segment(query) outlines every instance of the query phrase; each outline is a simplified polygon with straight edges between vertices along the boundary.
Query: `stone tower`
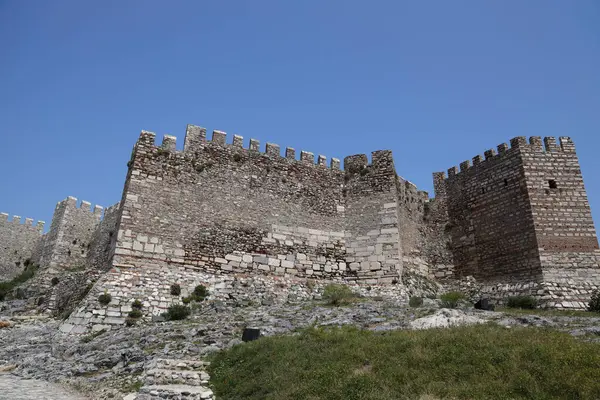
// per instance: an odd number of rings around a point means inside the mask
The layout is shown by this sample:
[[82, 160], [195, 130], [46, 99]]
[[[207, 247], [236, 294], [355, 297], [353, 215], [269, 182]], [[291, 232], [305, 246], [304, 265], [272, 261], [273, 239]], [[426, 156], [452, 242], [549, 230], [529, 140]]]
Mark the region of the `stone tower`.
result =
[[528, 142], [524, 136], [511, 139], [510, 148], [506, 143], [485, 152], [485, 157], [477, 156], [460, 164], [460, 172], [456, 167], [449, 169], [445, 185], [438, 184], [436, 189], [447, 204], [455, 275], [462, 277], [470, 275], [481, 281], [518, 294], [533, 294], [542, 298], [548, 305], [580, 308], [600, 281], [600, 255], [597, 238], [578, 160], [573, 142], [567, 137], [562, 137], [558, 144], [555, 138], [532, 137]]

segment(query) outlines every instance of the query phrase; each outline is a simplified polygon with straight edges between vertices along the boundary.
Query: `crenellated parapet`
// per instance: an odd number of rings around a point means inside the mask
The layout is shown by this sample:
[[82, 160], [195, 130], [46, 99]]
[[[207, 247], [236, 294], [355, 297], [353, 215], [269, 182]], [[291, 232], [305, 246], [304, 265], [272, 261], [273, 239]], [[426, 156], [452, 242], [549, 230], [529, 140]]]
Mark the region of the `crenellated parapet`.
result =
[[24, 222], [23, 224], [21, 216], [13, 216], [11, 221], [9, 218], [9, 214], [4, 212], [0, 214], [0, 225], [11, 226], [17, 226], [21, 227], [25, 229], [32, 229], [42, 233], [44, 228], [45, 222], [43, 221], [37, 221], [35, 225], [33, 223], [35, 219], [29, 218], [25, 218]]
[[288, 147], [285, 150], [285, 155], [281, 155], [281, 148], [278, 144], [272, 143], [266, 143], [262, 152], [259, 140], [253, 138], [249, 140], [247, 148], [244, 145], [244, 137], [236, 134], [232, 136], [230, 141], [226, 132], [218, 130], [213, 131], [210, 139], [207, 138], [207, 132], [206, 128], [193, 125], [187, 125], [186, 134], [183, 151], [178, 151], [176, 142], [177, 138], [171, 135], [164, 135], [160, 147], [155, 144], [156, 138], [156, 134], [148, 131], [142, 131], [136, 146], [137, 150], [146, 149], [154, 149], [184, 156], [184, 155], [195, 156], [205, 151], [209, 148], [216, 146], [236, 152], [258, 153], [268, 157], [286, 159], [290, 161], [295, 161], [305, 164], [313, 164], [319, 167], [326, 167], [339, 171], [341, 164], [340, 160], [336, 158], [332, 158], [328, 164], [326, 155], [319, 155], [316, 159], [314, 153], [305, 151], [300, 151], [300, 157], [297, 159], [297, 153], [294, 148]]
[[459, 167], [454, 166], [447, 170], [448, 179], [452, 179], [458, 175], [465, 173], [471, 173], [475, 171], [479, 168], [485, 168], [492, 163], [496, 163], [503, 160], [504, 158], [509, 157], [514, 153], [520, 151], [543, 153], [575, 153], [575, 148], [574, 144], [570, 137], [560, 137], [558, 143], [555, 137], [548, 137], [542, 138], [538, 136], [530, 137], [529, 141], [524, 135], [510, 139], [510, 144], [504, 143], [499, 144], [495, 149], [489, 149], [485, 151], [483, 156], [477, 155], [470, 160], [466, 160], [460, 163]]

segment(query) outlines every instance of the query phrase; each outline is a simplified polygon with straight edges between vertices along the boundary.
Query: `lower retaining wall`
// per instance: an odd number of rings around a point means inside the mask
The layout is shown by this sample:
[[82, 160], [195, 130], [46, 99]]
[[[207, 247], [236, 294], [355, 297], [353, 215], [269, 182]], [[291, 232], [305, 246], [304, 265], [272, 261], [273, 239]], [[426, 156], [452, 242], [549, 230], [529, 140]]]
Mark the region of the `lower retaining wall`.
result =
[[[216, 274], [191, 266], [144, 266], [142, 267], [115, 267], [100, 278], [83, 302], [59, 328], [63, 333], [82, 334], [90, 330], [97, 331], [125, 324], [128, 313], [132, 310], [131, 305], [133, 301], [140, 300], [143, 304], [144, 320], [150, 320], [166, 311], [170, 305], [182, 303], [182, 298], [189, 295], [197, 285], [205, 285], [211, 294], [208, 300], [220, 301], [240, 306], [258, 304], [280, 304], [319, 299], [324, 287], [333, 281], [327, 280], [314, 280], [291, 277], [262, 276], [253, 274]], [[350, 283], [347, 284], [356, 292], [364, 296], [380, 296], [407, 302], [407, 294], [402, 284], [371, 285]], [[111, 294], [111, 302], [105, 306], [99, 303], [98, 296], [104, 293]], [[171, 295], [171, 284], [180, 284], [181, 294], [177, 296]]]

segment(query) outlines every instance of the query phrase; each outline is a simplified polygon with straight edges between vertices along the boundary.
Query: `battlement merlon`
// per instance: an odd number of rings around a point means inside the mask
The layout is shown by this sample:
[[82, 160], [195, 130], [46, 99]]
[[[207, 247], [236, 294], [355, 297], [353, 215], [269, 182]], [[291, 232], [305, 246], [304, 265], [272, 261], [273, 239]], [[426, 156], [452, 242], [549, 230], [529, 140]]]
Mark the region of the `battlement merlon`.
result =
[[358, 172], [368, 166], [368, 159], [366, 154], [360, 154], [348, 156], [344, 158], [344, 170], [348, 173], [353, 173]]
[[177, 138], [175, 136], [169, 135], [164, 135], [162, 140], [161, 149], [172, 152], [176, 152], [176, 142]]
[[492, 149], [484, 151], [484, 157], [477, 155], [470, 160], [466, 160], [460, 163], [460, 170], [455, 167], [448, 169], [448, 179], [451, 179], [457, 175], [475, 168], [488, 165], [488, 161], [500, 159], [508, 154], [513, 154], [514, 151], [524, 151], [544, 153], [554, 153], [558, 152], [571, 153], [575, 153], [575, 146], [570, 137], [559, 137], [560, 142], [558, 145], [555, 137], [547, 137], [543, 138], [539, 136], [530, 137], [529, 140], [523, 136], [515, 137], [510, 140], [510, 146], [504, 143], [497, 146], [497, 152]]
[[102, 206], [96, 205], [95, 205], [93, 213], [96, 215], [101, 216], [103, 212], [104, 208]]
[[184, 143], [184, 153], [193, 153], [202, 149], [207, 142], [206, 133], [207, 132], [206, 128], [194, 125], [187, 125], [185, 138]]

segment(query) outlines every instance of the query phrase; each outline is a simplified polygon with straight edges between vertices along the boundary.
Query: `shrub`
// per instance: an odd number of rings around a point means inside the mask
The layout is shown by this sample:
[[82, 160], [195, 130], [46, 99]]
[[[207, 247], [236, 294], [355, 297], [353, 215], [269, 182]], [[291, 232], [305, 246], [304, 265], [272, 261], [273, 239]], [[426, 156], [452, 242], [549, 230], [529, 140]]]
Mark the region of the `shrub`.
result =
[[131, 307], [134, 309], [141, 310], [143, 307], [143, 305], [141, 301], [136, 299], [132, 304]]
[[135, 318], [128, 317], [127, 319], [126, 317], [125, 324], [128, 328], [129, 327], [136, 325], [138, 320], [139, 319]]
[[170, 288], [170, 291], [171, 295], [175, 296], [179, 296], [181, 293], [181, 288], [179, 284], [172, 284]]
[[508, 298], [506, 303], [508, 308], [531, 309], [536, 309], [538, 306], [538, 301], [534, 297], [528, 296], [513, 296]]
[[207, 297], [209, 296], [209, 292], [207, 288], [203, 285], [197, 285], [194, 289], [193, 294], [192, 292], [193, 298], [193, 300], [199, 302], [203, 301]]
[[357, 297], [356, 295], [348, 286], [340, 284], [329, 284], [324, 288], [323, 298], [331, 305], [338, 306], [350, 303]]
[[423, 298], [421, 297], [415, 296], [411, 296], [409, 300], [409, 306], [412, 307], [419, 307], [423, 305]]
[[458, 292], [447, 292], [449, 293], [441, 294], [440, 298], [442, 302], [442, 307], [445, 308], [456, 308], [461, 300], [463, 300], [465, 297], [462, 293]]
[[240, 162], [243, 159], [241, 155], [239, 154], [234, 154], [233, 156], [233, 160], [236, 162]]
[[188, 317], [191, 312], [189, 307], [181, 304], [174, 304], [169, 307], [167, 312], [162, 315], [168, 320], [182, 320]]
[[143, 315], [141, 310], [137, 309], [131, 309], [133, 310], [129, 312], [128, 316], [129, 318], [138, 319], [142, 317]]
[[109, 293], [105, 292], [106, 293], [101, 294], [98, 298], [99, 303], [103, 305], [107, 305], [111, 302], [112, 298], [112, 297]]
[[198, 303], [203, 301], [209, 296], [209, 292], [207, 288], [203, 285], [199, 285], [195, 287], [193, 292], [189, 296], [182, 299], [183, 303], [185, 304], [189, 304], [192, 302], [198, 302]]
[[600, 312], [600, 291], [596, 290], [592, 293], [592, 294], [588, 307], [588, 311], [596, 312]]
[[53, 277], [51, 280], [52, 287], [53, 286], [57, 286], [60, 281], [58, 277]]
[[24, 271], [10, 281], [0, 282], [0, 301], [4, 300], [7, 294], [12, 291], [19, 285], [27, 281], [32, 278], [35, 274], [39, 266], [33, 263], [28, 259], [23, 263], [25, 267]]

